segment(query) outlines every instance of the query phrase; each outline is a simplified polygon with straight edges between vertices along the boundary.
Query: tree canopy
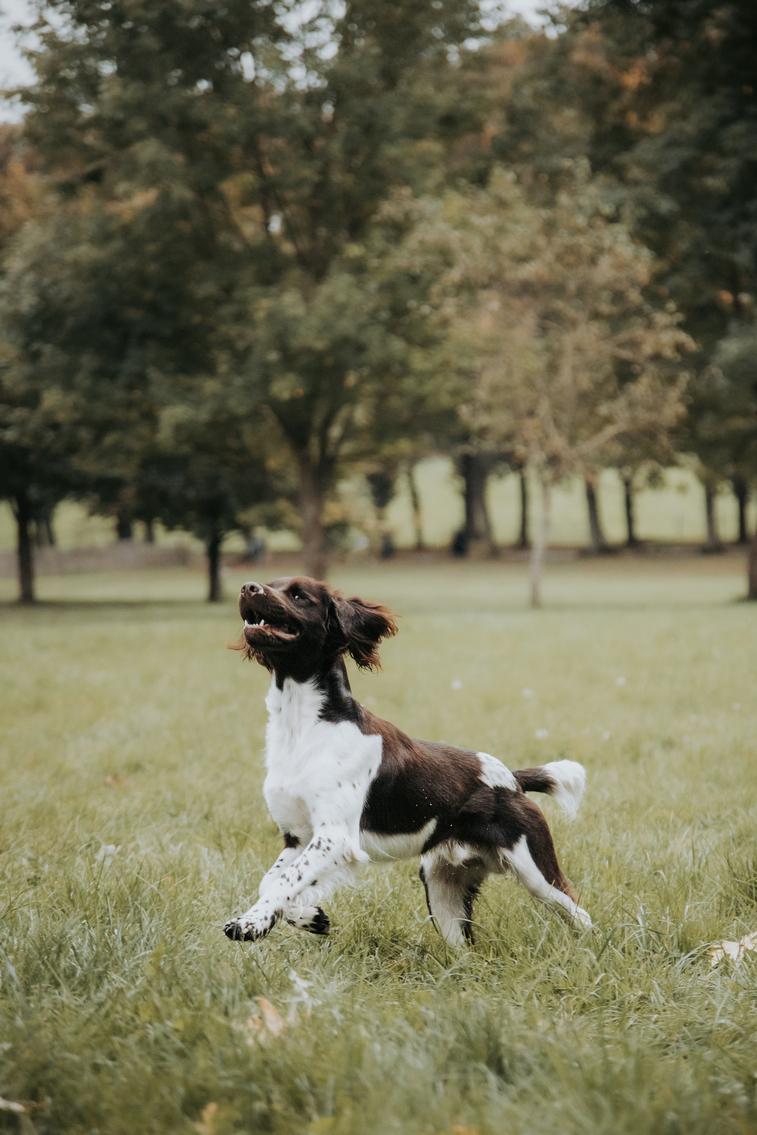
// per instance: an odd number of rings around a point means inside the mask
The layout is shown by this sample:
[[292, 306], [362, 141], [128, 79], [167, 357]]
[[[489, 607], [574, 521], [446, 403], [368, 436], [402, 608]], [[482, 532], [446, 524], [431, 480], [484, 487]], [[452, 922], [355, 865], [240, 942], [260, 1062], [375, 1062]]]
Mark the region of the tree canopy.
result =
[[306, 570], [320, 576], [327, 570], [327, 505], [343, 476], [365, 473], [383, 501], [399, 465], [434, 449], [461, 455], [472, 505], [481, 511], [487, 468], [531, 464], [543, 486], [575, 473], [590, 481], [603, 466], [622, 467], [630, 481], [637, 467], [683, 454], [695, 460], [709, 494], [722, 479], [742, 487], [742, 507], [755, 480], [753, 344], [757, 225], [753, 188], [757, 118], [753, 68], [757, 18], [735, 2], [594, 0], [555, 14], [549, 32], [498, 18], [473, 0], [275, 2], [251, 0], [218, 7], [201, 0], [50, 0], [39, 5], [23, 125], [0, 139], [0, 228], [4, 495], [17, 503], [77, 492], [99, 509], [184, 526], [201, 536], [213, 561], [225, 534], [259, 512], [275, 523], [298, 516]]

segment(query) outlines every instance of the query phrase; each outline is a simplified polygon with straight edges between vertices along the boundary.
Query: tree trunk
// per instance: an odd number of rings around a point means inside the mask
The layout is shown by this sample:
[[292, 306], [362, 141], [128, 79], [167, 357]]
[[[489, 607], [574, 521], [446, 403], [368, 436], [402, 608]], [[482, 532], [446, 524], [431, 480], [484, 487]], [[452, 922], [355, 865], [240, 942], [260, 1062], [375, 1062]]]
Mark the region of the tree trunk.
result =
[[735, 476], [732, 482], [733, 491], [736, 498], [738, 511], [738, 529], [737, 544], [741, 546], [746, 545], [749, 541], [747, 517], [747, 513], [749, 498], [749, 489], [746, 480], [740, 476]]
[[720, 540], [715, 509], [716, 493], [715, 489], [711, 483], [704, 483], [705, 505], [706, 533], [706, 541], [704, 549], [707, 552], [718, 552], [723, 548]]
[[517, 542], [517, 547], [524, 550], [530, 547], [528, 510], [529, 500], [527, 472], [524, 468], [519, 471], [519, 489], [520, 509], [519, 532]]
[[48, 510], [38, 514], [35, 521], [35, 543], [37, 547], [54, 547], [56, 542], [54, 529], [52, 522], [52, 510]]
[[635, 498], [634, 494], [633, 477], [624, 475], [622, 479], [624, 495], [624, 506], [626, 526], [626, 547], [633, 548], [638, 546], [639, 542], [636, 531]]
[[221, 533], [216, 530], [207, 541], [206, 545], [208, 568], [208, 602], [215, 603], [222, 601], [221, 568], [221, 548], [223, 537]]
[[588, 514], [590, 543], [590, 548], [593, 554], [597, 555], [607, 551], [608, 545], [604, 535], [600, 514], [598, 497], [596, 487], [596, 479], [592, 477], [585, 477], [585, 490]]
[[748, 589], [747, 598], [753, 601], [757, 601], [757, 529], [750, 542], [748, 552]]
[[541, 513], [537, 527], [536, 536], [531, 548], [530, 567], [530, 606], [535, 609], [542, 607], [542, 586], [543, 567], [550, 534], [551, 510], [551, 486], [548, 481], [540, 477]]
[[425, 547], [423, 532], [423, 522], [421, 500], [415, 473], [415, 465], [411, 463], [406, 467], [406, 476], [411, 507], [412, 520], [414, 533], [414, 546], [416, 551], [423, 551]]
[[376, 511], [379, 539], [378, 554], [380, 559], [390, 559], [394, 557], [396, 553], [396, 547], [394, 541], [387, 519], [387, 511], [386, 507], [377, 507]]
[[23, 604], [32, 604], [36, 601], [34, 586], [34, 552], [31, 528], [32, 524], [32, 511], [28, 497], [25, 492], [21, 492], [16, 495], [13, 510], [15, 515], [17, 527], [17, 568], [19, 591], [19, 602]]
[[304, 569], [306, 574], [316, 579], [324, 579], [327, 571], [326, 535], [324, 526], [325, 482], [323, 471], [306, 457], [301, 457], [299, 461], [299, 488]]
[[133, 537], [133, 527], [131, 515], [125, 510], [119, 509], [116, 515], [116, 535], [118, 541], [130, 541]]
[[460, 468], [464, 485], [464, 531], [468, 550], [475, 545], [484, 545], [489, 555], [494, 555], [496, 551], [486, 500], [486, 494], [489, 472], [489, 463], [484, 455], [477, 453], [464, 453], [461, 459]]
[[144, 542], [151, 545], [155, 543], [155, 524], [153, 518], [149, 518], [144, 521]]

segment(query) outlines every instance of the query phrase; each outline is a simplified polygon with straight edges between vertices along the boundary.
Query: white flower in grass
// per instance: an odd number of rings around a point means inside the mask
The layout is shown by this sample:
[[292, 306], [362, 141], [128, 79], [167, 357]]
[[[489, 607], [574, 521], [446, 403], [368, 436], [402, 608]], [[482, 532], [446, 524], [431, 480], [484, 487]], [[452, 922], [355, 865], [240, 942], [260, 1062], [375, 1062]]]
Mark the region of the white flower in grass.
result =
[[118, 845], [108, 844], [102, 844], [95, 856], [96, 862], [110, 862], [119, 849]]
[[459, 690], [463, 688], [463, 684], [462, 679], [456, 678], [451, 681], [451, 690]]
[[618, 688], [625, 686], [627, 681], [626, 677], [622, 675], [618, 675], [615, 679], [615, 683]]
[[535, 731], [534, 735], [535, 739], [540, 740], [546, 740], [549, 736], [549, 731], [545, 728], [540, 728]]

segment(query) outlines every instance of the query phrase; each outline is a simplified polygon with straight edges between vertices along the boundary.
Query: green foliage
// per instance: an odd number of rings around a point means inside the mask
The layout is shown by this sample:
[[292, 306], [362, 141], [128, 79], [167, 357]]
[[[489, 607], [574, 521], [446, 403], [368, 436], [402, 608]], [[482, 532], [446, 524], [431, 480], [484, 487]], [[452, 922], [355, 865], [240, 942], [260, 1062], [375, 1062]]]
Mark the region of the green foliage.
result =
[[[33, 523], [49, 516], [57, 502], [78, 486], [80, 479], [73, 466], [75, 439], [67, 423], [67, 412], [54, 390], [47, 389], [28, 362], [5, 319], [0, 321], [0, 498], [10, 503], [16, 521], [19, 580], [19, 598], [24, 602], [34, 601], [33, 555], [31, 548], [31, 528]], [[19, 131], [8, 127], [0, 132], [0, 312], [5, 312], [17, 298], [15, 292], [20, 282], [14, 279], [11, 263], [16, 240], [31, 218], [44, 213], [48, 205], [46, 193]]]
[[514, 177], [495, 172], [487, 189], [447, 196], [439, 208], [428, 239], [448, 242], [450, 267], [440, 286], [458, 297], [457, 332], [475, 377], [470, 421], [485, 438], [509, 444], [553, 481], [576, 472], [585, 473], [601, 461], [603, 449], [618, 436], [667, 430], [680, 414], [681, 385], [670, 365], [690, 343], [680, 330], [674, 309], [654, 307], [644, 295], [651, 268], [651, 255], [633, 239], [626, 225], [612, 214], [584, 167], [563, 171], [563, 185], [548, 206], [534, 206]]
[[[39, 26], [40, 47], [31, 53], [38, 79], [24, 95], [29, 111], [27, 131], [70, 208], [38, 241], [54, 253], [39, 274], [26, 262], [22, 341], [36, 356], [43, 344], [53, 356], [57, 375], [92, 416], [92, 404], [108, 405], [118, 438], [125, 411], [140, 420], [133, 431], [132, 478], [164, 404], [183, 400], [188, 379], [217, 373], [220, 359], [235, 361], [228, 401], [244, 417], [264, 406], [296, 462], [313, 557], [322, 555], [322, 507], [343, 466], [364, 450], [413, 430], [424, 395], [407, 397], [429, 377], [417, 354], [430, 341], [421, 316], [422, 282], [391, 263], [396, 220], [381, 221], [394, 187], [434, 181], [454, 140], [474, 128], [480, 96], [469, 88], [454, 54], [479, 32], [476, 4], [396, 0], [377, 11], [373, 3], [280, 7], [261, 1], [217, 11], [202, 0], [154, 6], [141, 2], [95, 4], [53, 0]], [[112, 457], [98, 441], [89, 451], [112, 474]]]
[[[293, 495], [275, 483], [277, 444], [296, 471], [307, 569], [325, 571], [326, 507], [341, 477], [433, 452], [496, 442], [496, 459], [519, 463], [528, 449], [554, 477], [607, 463], [631, 474], [670, 459], [669, 428], [677, 416], [677, 449], [696, 454], [708, 478], [753, 476], [733, 421], [751, 398], [743, 364], [733, 376], [718, 361], [751, 326], [757, 237], [752, 188], [757, 117], [751, 71], [756, 22], [735, 4], [684, 0], [671, 6], [598, 0], [554, 14], [550, 35], [460, 0], [280, 4], [267, 0], [215, 8], [204, 0], [51, 1], [40, 9], [24, 135], [57, 206], [11, 209], [10, 229], [26, 228], [8, 244], [2, 324], [31, 405], [54, 405], [100, 508], [137, 510], [198, 529], [197, 501], [213, 501], [222, 528], [243, 511]], [[243, 428], [257, 500], [240, 501], [235, 454], [228, 453], [229, 475], [201, 471], [234, 415]], [[187, 461], [188, 443], [169, 455], [164, 421], [186, 406], [198, 461]], [[685, 422], [680, 416], [679, 349], [696, 342]], [[471, 313], [445, 298], [439, 279], [484, 302]], [[461, 406], [487, 387], [478, 412], [479, 438]], [[177, 486], [192, 474], [182, 519]], [[435, 244], [422, 234], [442, 224], [447, 230]], [[12, 176], [5, 197], [24, 200]]]
[[757, 47], [757, 17], [752, 7], [728, 0], [715, 6], [702, 0], [682, 0], [674, 4], [622, 3], [617, 0], [593, 0], [575, 25], [578, 60], [575, 88], [594, 119], [592, 155], [597, 167], [618, 176], [636, 214], [636, 230], [656, 254], [655, 278], [675, 301], [700, 349], [699, 363], [690, 392], [690, 410], [679, 437], [679, 447], [696, 453], [710, 475], [729, 475], [736, 457], [725, 438], [713, 438], [713, 408], [718, 406], [726, 421], [729, 415], [712, 366], [721, 337], [732, 335], [734, 325], [751, 320], [757, 285], [757, 212], [754, 205], [755, 153], [757, 149], [757, 89], [754, 84], [754, 58]]

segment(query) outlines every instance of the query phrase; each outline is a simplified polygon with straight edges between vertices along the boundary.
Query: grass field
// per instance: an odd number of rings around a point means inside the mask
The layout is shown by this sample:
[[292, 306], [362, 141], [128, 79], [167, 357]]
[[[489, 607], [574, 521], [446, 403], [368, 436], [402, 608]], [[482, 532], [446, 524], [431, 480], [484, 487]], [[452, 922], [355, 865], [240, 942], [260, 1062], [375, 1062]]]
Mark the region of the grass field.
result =
[[[663, 564], [629, 561], [550, 567], [544, 612], [526, 611], [524, 567], [492, 564], [366, 567], [336, 574], [337, 584], [396, 607], [402, 632], [384, 648], [384, 673], [355, 679], [360, 698], [417, 735], [476, 745], [519, 767], [567, 755], [586, 763], [590, 791], [573, 826], [546, 804], [563, 864], [597, 927], [577, 936], [507, 879], [490, 880], [477, 908], [476, 951], [452, 954], [429, 925], [414, 863], [371, 869], [358, 887], [331, 900], [332, 936], [324, 941], [280, 926], [260, 945], [232, 944], [222, 935], [223, 920], [246, 905], [279, 843], [261, 801], [264, 673], [223, 648], [239, 626], [232, 601], [215, 610], [197, 602], [198, 575], [180, 572], [42, 579], [39, 610], [0, 606], [2, 674], [0, 689], [0, 1097], [0, 1130], [40, 1133], [350, 1135], [746, 1134], [757, 1129], [755, 961], [709, 967], [706, 944], [757, 929], [757, 735], [755, 610], [734, 601], [743, 588], [741, 560], [700, 558]], [[243, 579], [228, 576], [229, 595]]]

